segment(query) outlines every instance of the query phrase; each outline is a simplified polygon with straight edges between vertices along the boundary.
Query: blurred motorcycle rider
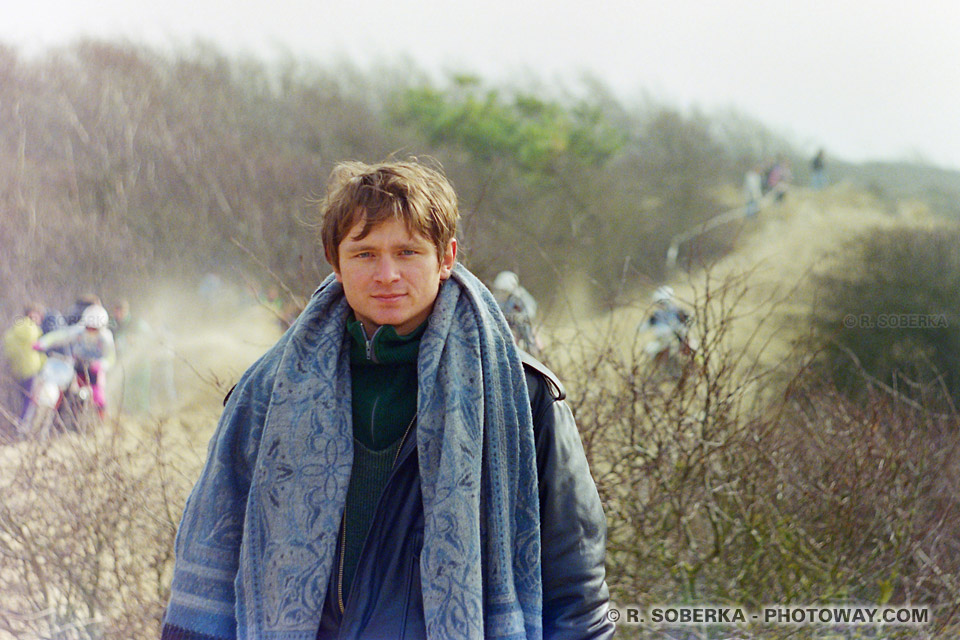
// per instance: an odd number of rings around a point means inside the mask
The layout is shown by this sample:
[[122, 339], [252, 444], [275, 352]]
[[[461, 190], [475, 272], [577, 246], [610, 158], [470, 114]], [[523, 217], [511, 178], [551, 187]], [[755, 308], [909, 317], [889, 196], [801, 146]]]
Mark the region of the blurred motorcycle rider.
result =
[[96, 408], [102, 418], [106, 408], [106, 371], [115, 363], [116, 355], [114, 337], [109, 327], [109, 317], [107, 311], [99, 304], [92, 304], [83, 310], [78, 323], [44, 335], [35, 343], [34, 348], [43, 351], [53, 348], [61, 348], [73, 358], [78, 376], [89, 383]]
[[661, 286], [653, 294], [654, 309], [645, 321], [638, 327], [638, 331], [652, 331], [652, 338], [644, 346], [645, 353], [657, 364], [663, 364], [668, 360], [681, 354], [688, 355], [697, 349], [696, 340], [689, 335], [689, 328], [693, 318], [676, 302], [673, 289], [668, 286]]

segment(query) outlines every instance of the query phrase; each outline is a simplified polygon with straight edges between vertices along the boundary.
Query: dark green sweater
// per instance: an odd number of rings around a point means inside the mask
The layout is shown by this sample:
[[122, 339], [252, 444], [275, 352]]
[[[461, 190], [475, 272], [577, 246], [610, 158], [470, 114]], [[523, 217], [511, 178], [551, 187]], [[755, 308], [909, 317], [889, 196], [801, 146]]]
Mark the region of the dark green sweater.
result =
[[412, 425], [416, 414], [417, 392], [417, 361], [420, 339], [426, 327], [426, 322], [406, 336], [398, 336], [392, 326], [383, 326], [368, 339], [359, 320], [350, 320], [347, 327], [351, 340], [351, 370], [354, 461], [345, 505], [342, 585], [344, 600], [348, 593], [371, 521], [383, 490], [388, 480], [405, 434]]

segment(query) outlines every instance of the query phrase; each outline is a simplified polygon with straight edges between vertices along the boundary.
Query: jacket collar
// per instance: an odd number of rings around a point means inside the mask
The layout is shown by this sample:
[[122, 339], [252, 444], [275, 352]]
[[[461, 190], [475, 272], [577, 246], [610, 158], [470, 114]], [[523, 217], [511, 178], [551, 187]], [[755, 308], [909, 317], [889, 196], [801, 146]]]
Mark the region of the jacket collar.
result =
[[347, 321], [347, 331], [351, 337], [350, 354], [352, 362], [371, 362], [379, 364], [416, 363], [419, 353], [420, 341], [429, 321], [424, 322], [409, 334], [401, 336], [397, 334], [395, 328], [389, 325], [384, 325], [378, 328], [372, 336], [368, 336], [360, 321], [353, 317]]

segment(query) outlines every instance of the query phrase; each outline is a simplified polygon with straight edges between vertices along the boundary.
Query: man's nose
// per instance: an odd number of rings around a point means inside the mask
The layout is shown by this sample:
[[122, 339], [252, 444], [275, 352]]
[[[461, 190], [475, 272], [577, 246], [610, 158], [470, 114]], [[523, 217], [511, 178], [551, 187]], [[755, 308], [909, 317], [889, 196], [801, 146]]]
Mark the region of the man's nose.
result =
[[396, 280], [399, 276], [398, 266], [395, 260], [388, 256], [386, 256], [378, 260], [375, 276], [378, 281], [385, 282], [391, 282]]

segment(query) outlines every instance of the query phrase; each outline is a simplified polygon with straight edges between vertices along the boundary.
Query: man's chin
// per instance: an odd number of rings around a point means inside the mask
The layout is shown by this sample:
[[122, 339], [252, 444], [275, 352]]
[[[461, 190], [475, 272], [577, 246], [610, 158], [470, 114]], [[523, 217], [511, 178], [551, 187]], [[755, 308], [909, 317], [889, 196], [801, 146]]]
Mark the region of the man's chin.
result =
[[386, 325], [395, 326], [402, 324], [409, 318], [403, 314], [395, 313], [384, 313], [375, 315], [372, 319], [377, 325], [382, 326]]

